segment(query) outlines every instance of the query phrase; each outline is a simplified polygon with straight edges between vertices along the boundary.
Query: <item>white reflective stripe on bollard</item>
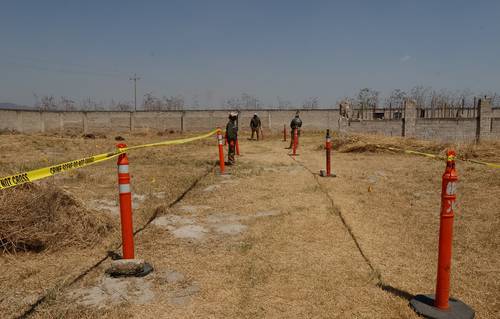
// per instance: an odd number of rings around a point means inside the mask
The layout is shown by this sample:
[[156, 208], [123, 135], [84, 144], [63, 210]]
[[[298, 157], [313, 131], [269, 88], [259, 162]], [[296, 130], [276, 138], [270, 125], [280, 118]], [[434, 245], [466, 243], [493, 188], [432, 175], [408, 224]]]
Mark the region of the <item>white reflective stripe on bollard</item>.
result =
[[130, 185], [131, 184], [119, 184], [119, 191], [120, 195], [122, 193], [129, 193], [131, 192]]
[[129, 173], [129, 165], [118, 165], [118, 173]]

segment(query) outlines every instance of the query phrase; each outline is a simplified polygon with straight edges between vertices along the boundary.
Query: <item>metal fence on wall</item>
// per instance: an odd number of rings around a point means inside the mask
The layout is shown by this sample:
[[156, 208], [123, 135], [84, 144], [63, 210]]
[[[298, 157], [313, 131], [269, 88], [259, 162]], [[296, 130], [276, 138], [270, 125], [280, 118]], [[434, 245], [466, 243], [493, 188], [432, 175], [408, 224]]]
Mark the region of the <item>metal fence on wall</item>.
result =
[[454, 104], [442, 103], [444, 104], [432, 104], [428, 106], [417, 106], [417, 116], [420, 118], [436, 118], [440, 119], [447, 118], [477, 118], [478, 114], [479, 104], [479, 99], [475, 97], [472, 101], [466, 103], [465, 98], [458, 103]]
[[404, 118], [404, 107], [401, 103], [394, 107], [391, 103], [389, 106], [379, 107], [366, 107], [354, 106], [351, 115], [351, 119], [356, 120], [398, 120]]

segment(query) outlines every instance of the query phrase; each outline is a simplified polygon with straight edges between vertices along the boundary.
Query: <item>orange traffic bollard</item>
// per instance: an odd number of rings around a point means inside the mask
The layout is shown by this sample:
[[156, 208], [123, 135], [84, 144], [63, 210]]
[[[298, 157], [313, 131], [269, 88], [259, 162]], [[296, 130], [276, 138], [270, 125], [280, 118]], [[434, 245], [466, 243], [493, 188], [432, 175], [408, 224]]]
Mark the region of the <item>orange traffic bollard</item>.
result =
[[286, 141], [287, 136], [285, 135], [287, 135], [286, 132], [286, 124], [284, 124], [283, 135], [283, 141]]
[[[128, 158], [126, 153], [121, 153], [118, 158], [118, 175], [119, 189], [120, 209], [122, 240], [122, 245], [123, 257], [118, 256], [116, 259], [112, 257], [111, 267], [106, 270], [106, 273], [113, 277], [132, 276], [140, 277], [145, 276], [153, 271], [153, 267], [148, 263], [141, 259], [134, 259], [134, 238], [132, 216], [132, 200], [130, 184], [129, 163]], [[117, 148], [122, 149], [128, 147], [123, 143], [117, 144]]]
[[453, 225], [457, 184], [458, 178], [455, 167], [455, 151], [449, 150], [447, 153], [447, 159], [446, 168], [442, 178], [441, 206], [440, 219], [439, 246], [436, 291], [436, 295], [418, 295], [411, 300], [410, 304], [418, 314], [428, 318], [474, 318], [474, 310], [464, 303], [454, 298], [450, 299], [450, 281], [453, 231]]
[[331, 172], [331, 153], [332, 143], [331, 141], [330, 130], [328, 129], [327, 128], [325, 145], [326, 155], [326, 173], [325, 170], [320, 170], [320, 176], [325, 177], [336, 177], [336, 175], [335, 174]]
[[223, 139], [222, 132], [220, 128], [218, 128], [217, 131], [218, 148], [219, 152], [220, 171], [220, 174], [224, 174], [225, 164], [224, 160], [223, 143]]
[[238, 155], [239, 157], [240, 153], [239, 142], [237, 141], [239, 141], [237, 137], [236, 139], [236, 143], [235, 141], [236, 145], [235, 143], [236, 155]]
[[297, 155], [296, 152], [298, 145], [298, 130], [299, 129], [295, 128], [293, 134], [294, 132], [293, 139], [293, 156]]
[[452, 239], [455, 203], [456, 199], [456, 186], [458, 179], [455, 168], [455, 152], [450, 150], [447, 154], [447, 165], [442, 178], [441, 208], [440, 219], [439, 247], [438, 262], [438, 266], [436, 292], [435, 306], [444, 310], [449, 308], [449, 302], [448, 304], [450, 285], [451, 257], [452, 253]]
[[[122, 239], [123, 259], [134, 259], [134, 246], [133, 233], [132, 210], [132, 200], [130, 184], [129, 163], [126, 152], [119, 155], [117, 163], [118, 167], [119, 198], [120, 200], [120, 211], [121, 223]], [[126, 144], [117, 144], [118, 149], [127, 147]]]

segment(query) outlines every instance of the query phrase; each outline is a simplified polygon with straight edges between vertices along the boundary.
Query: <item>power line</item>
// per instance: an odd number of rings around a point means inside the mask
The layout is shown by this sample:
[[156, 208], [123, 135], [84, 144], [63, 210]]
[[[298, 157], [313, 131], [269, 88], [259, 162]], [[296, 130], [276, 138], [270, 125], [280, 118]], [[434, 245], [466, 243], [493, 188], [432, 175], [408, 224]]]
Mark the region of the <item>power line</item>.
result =
[[141, 79], [140, 77], [137, 77], [136, 73], [133, 74], [135, 75], [128, 80], [134, 81], [134, 107], [135, 113], [137, 110], [137, 86], [136, 88], [137, 81]]
[[58, 62], [40, 58], [16, 57], [8, 55], [0, 55], [2, 59], [0, 62], [4, 62], [8, 65], [6, 66], [31, 69], [42, 71], [54, 72], [68, 74], [115, 77], [124, 76], [125, 74], [120, 71], [94, 66], [76, 63]]

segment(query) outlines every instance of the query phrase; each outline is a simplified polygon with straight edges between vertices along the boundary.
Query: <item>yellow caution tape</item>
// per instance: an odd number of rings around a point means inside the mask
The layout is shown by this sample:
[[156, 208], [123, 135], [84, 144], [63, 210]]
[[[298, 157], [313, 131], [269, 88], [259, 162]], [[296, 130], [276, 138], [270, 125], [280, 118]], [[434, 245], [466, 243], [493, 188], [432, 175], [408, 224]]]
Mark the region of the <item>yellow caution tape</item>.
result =
[[119, 148], [117, 151], [95, 155], [47, 167], [37, 169], [1, 178], [0, 179], [0, 190], [31, 182], [45, 178], [64, 172], [84, 167], [111, 159], [130, 150], [134, 150], [143, 148], [161, 146], [182, 144], [206, 138], [216, 133], [216, 130], [215, 130], [206, 134], [194, 137], [182, 139], [159, 142], [123, 148]]
[[[449, 159], [445, 156], [442, 156], [433, 154], [410, 150], [408, 150], [392, 147], [385, 147], [377, 145], [376, 146], [377, 148], [386, 149], [394, 151], [404, 152], [404, 153], [417, 155], [438, 159]], [[470, 162], [477, 164], [488, 166], [494, 168], [500, 168], [500, 164], [495, 163], [491, 163], [477, 160], [469, 159], [461, 159], [459, 157], [458, 160]]]
[[465, 160], [467, 161], [478, 164], [484, 165], [495, 168], [500, 168], [500, 164], [494, 163], [485, 162], [477, 160], [469, 159]]
[[111, 159], [122, 153], [120, 150], [116, 152], [114, 152], [96, 155], [59, 164], [48, 167], [41, 168], [22, 173], [0, 178], [0, 189], [3, 189], [15, 186], [49, 177], [59, 173], [87, 166]]
[[215, 134], [218, 130], [214, 130], [210, 132], [203, 135], [183, 139], [166, 141], [154, 143], [139, 145], [137, 146], [127, 147], [119, 150], [127, 151], [128, 150], [132, 150], [150, 147], [165, 146], [170, 145], [174, 145], [187, 143], [198, 140], [210, 137], [210, 136]]

